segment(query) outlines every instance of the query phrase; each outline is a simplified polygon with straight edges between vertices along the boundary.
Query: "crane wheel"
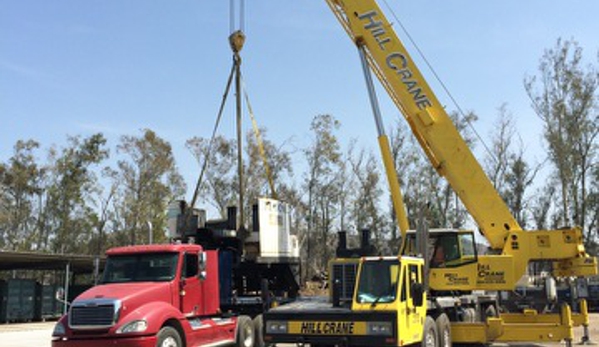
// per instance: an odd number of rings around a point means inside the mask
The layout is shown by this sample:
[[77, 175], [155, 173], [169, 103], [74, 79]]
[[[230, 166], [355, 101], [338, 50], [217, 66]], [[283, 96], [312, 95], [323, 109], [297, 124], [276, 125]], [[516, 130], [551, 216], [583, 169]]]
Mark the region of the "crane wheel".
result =
[[425, 320], [423, 335], [421, 343], [421, 347], [439, 347], [439, 337], [436, 323], [431, 316], [427, 316]]
[[484, 321], [486, 322], [486, 319], [489, 318], [493, 318], [498, 317], [497, 310], [494, 305], [490, 305], [485, 309], [484, 313], [485, 317]]
[[438, 335], [438, 343], [439, 347], [452, 347], [451, 332], [451, 325], [450, 321], [448, 317], [445, 313], [440, 314], [435, 321]]
[[255, 339], [254, 330], [254, 326], [252, 321], [250, 317], [246, 316], [240, 316], [237, 318], [236, 347], [253, 347]]
[[476, 321], [476, 310], [473, 308], [466, 308], [463, 310], [462, 317], [462, 321], [468, 323], [472, 323]]

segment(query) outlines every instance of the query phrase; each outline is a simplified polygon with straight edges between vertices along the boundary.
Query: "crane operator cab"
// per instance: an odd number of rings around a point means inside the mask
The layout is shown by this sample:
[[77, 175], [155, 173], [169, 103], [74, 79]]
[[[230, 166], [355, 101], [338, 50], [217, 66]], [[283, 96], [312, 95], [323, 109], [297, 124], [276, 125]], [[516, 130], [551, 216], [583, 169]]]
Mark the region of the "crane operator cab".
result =
[[424, 257], [428, 262], [429, 268], [445, 268], [458, 267], [469, 264], [476, 263], [477, 259], [476, 245], [473, 232], [465, 230], [445, 229], [430, 229], [428, 233], [425, 237], [426, 248], [425, 252], [419, 251], [416, 231], [408, 231], [405, 248], [402, 254], [407, 255], [414, 255], [426, 253]]

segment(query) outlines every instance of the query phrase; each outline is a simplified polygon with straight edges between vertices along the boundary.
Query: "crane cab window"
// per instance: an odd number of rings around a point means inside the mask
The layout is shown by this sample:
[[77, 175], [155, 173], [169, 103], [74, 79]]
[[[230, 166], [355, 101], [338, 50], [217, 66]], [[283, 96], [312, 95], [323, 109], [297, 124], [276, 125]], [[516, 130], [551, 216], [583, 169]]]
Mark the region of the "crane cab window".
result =
[[460, 233], [444, 234], [435, 236], [434, 246], [430, 260], [430, 268], [455, 267], [465, 265], [476, 261], [477, 259], [475, 247], [474, 236], [471, 232], [464, 232]]

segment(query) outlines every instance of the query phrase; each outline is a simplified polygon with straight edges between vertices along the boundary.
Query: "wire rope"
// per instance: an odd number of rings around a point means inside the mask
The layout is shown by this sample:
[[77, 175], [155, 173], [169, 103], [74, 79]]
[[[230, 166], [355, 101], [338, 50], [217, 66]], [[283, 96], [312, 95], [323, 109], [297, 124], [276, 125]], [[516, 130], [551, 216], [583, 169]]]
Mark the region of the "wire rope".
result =
[[205, 158], [197, 181], [192, 200], [190, 204], [192, 210], [195, 206], [204, 175], [208, 164], [209, 159], [211, 156], [212, 149], [216, 135], [217, 130], [221, 120], [226, 102], [235, 72], [236, 67], [236, 63], [234, 62], [228, 79], [219, 110], [217, 117], [209, 143], [207, 148], [204, 154]]
[[458, 111], [458, 113], [468, 125], [475, 135], [477, 139], [481, 142], [487, 153], [497, 164], [498, 160], [492, 152], [482, 137], [471, 122], [469, 121], [464, 112], [445, 84], [415, 41], [407, 29], [399, 19], [394, 10], [390, 6], [386, 0], [382, 0], [410, 42], [415, 48], [419, 55], [433, 75], [444, 91], [448, 96]]

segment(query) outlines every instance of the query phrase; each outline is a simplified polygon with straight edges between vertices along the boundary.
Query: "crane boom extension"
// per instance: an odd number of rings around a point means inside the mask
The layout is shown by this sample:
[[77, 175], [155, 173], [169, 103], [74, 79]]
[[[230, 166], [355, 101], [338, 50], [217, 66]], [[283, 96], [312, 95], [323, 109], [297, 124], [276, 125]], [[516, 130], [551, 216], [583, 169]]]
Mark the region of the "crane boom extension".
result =
[[[374, 0], [326, 0], [328, 4], [354, 43], [365, 52], [369, 65], [407, 121], [411, 129], [436, 171], [447, 180], [462, 201], [493, 249], [502, 256], [480, 257], [478, 266], [468, 271], [471, 277], [482, 268], [494, 272], [504, 272], [514, 279], [507, 280], [503, 287], [510, 287], [524, 274], [530, 260], [556, 260], [553, 273], [559, 276], [582, 276], [597, 273], [597, 260], [585, 254], [581, 230], [577, 227], [561, 230], [535, 231], [523, 231], [505, 203], [496, 190], [417, 67], [381, 10]], [[453, 285], [446, 281], [447, 286]]]

